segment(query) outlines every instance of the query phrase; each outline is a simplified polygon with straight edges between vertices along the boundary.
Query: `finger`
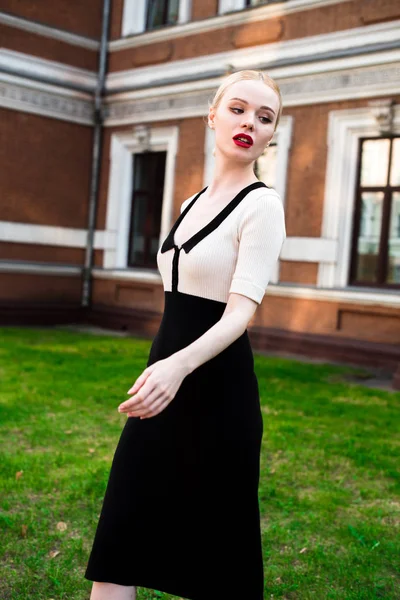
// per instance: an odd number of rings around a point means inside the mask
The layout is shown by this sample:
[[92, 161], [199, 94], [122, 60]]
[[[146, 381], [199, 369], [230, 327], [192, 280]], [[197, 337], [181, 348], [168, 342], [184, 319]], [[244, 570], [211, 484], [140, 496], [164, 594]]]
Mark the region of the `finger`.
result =
[[140, 417], [141, 419], [150, 418], [155, 416], [159, 414], [170, 404], [170, 400], [166, 400], [154, 407], [151, 413], [148, 413]]
[[128, 394], [135, 393], [139, 390], [141, 386], [145, 383], [151, 372], [149, 372], [151, 371], [146, 369], [137, 379], [134, 384], [127, 392]]
[[143, 386], [143, 390], [140, 392], [140, 396], [136, 395], [136, 398], [123, 402], [118, 408], [119, 412], [134, 412], [142, 410], [146, 410], [159, 396], [160, 392], [157, 389], [155, 385], [151, 386], [153, 387], [148, 386], [148, 392]]
[[131, 409], [127, 411], [130, 416], [135, 417], [140, 417], [144, 415], [151, 414], [153, 411], [155, 407], [159, 405], [159, 402], [156, 401], [160, 399], [160, 397], [153, 397], [149, 402], [149, 403], [144, 406], [137, 408]]
[[123, 402], [117, 407], [120, 412], [125, 412], [130, 409], [134, 408], [138, 408], [142, 407], [151, 393], [153, 393], [156, 388], [156, 384], [148, 380], [143, 386], [140, 391], [136, 393], [133, 397]]
[[143, 418], [154, 416], [166, 408], [171, 401], [170, 398], [165, 397], [165, 394], [156, 399], [155, 401], [147, 411], [141, 411], [142, 414], [138, 416], [140, 416]]
[[157, 410], [158, 408], [166, 399], [164, 394], [160, 394], [160, 395], [152, 397], [148, 405], [128, 411], [128, 415], [134, 417], [140, 417], [153, 414], [154, 410]]

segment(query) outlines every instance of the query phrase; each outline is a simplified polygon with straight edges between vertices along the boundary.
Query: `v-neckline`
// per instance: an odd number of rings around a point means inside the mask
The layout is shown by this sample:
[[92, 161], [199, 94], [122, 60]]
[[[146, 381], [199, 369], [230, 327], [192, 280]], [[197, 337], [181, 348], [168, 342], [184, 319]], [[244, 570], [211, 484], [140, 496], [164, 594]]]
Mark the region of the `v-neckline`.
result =
[[174, 235], [177, 228], [190, 209], [201, 195], [207, 190], [208, 186], [202, 189], [192, 200], [185, 209], [179, 216], [161, 247], [161, 252], [163, 253], [173, 248], [180, 250], [183, 248], [187, 253], [206, 236], [219, 226], [219, 225], [230, 213], [249, 192], [260, 187], [268, 187], [265, 183], [258, 181], [245, 187], [231, 200], [228, 203], [215, 217], [187, 240], [179, 247], [175, 242]]

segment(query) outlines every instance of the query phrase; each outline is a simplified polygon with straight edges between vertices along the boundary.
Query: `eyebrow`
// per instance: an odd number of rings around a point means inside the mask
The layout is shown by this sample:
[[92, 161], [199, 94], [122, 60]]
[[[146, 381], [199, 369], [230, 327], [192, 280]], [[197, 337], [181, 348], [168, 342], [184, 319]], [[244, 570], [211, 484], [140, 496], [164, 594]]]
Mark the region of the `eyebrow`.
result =
[[[246, 104], [250, 104], [245, 100], [240, 98], [235, 97], [230, 99], [231, 100], [238, 100]], [[270, 110], [275, 116], [275, 114], [274, 110], [270, 107], [266, 106], [262, 106], [259, 108], [263, 109], [267, 109]]]

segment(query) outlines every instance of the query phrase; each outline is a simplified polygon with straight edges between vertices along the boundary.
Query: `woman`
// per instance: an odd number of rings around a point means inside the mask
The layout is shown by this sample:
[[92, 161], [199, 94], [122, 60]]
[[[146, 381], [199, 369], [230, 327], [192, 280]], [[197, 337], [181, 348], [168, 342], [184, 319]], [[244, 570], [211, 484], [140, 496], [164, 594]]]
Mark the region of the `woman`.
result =
[[209, 109], [208, 124], [215, 132], [215, 171], [211, 184], [182, 203], [180, 215], [158, 252], [157, 261], [164, 285], [165, 303], [163, 317], [150, 351], [147, 367], [128, 392], [132, 396], [118, 407], [128, 417], [115, 453], [101, 513], [85, 577], [93, 582], [91, 600], [131, 600], [136, 598], [136, 586], [159, 590], [193, 600], [262, 600], [264, 584], [258, 492], [260, 451], [263, 428], [258, 386], [247, 327], [263, 297], [286, 235], [283, 207], [278, 194], [254, 177], [254, 163], [271, 141], [282, 111], [280, 90], [273, 80], [260, 72], [244, 70], [228, 75], [220, 86]]

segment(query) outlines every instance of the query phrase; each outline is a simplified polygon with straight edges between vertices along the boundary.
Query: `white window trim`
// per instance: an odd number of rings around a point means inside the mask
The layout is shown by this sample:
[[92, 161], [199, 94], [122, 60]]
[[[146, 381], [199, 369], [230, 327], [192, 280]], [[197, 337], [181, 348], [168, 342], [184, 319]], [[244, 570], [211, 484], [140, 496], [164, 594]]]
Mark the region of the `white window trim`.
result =
[[[276, 190], [280, 196], [284, 207], [285, 207], [286, 188], [288, 167], [288, 162], [292, 136], [293, 122], [293, 117], [288, 115], [281, 117], [278, 127], [274, 135], [273, 139], [277, 144], [278, 149], [277, 153]], [[208, 186], [212, 179], [214, 167], [214, 157], [212, 153], [215, 143], [215, 131], [206, 126], [204, 152], [205, 156], [203, 176], [203, 187]], [[279, 280], [279, 269], [280, 265], [278, 261], [271, 276], [271, 283], [277, 283]], [[284, 258], [286, 239], [282, 249], [281, 258]]]
[[[325, 188], [324, 208], [321, 234], [322, 238], [332, 240], [336, 246], [335, 259], [328, 263], [319, 263], [317, 287], [329, 288], [344, 288], [348, 286], [348, 279], [350, 266], [356, 179], [357, 175], [357, 163], [359, 138], [369, 136], [380, 136], [378, 125], [371, 108], [366, 107], [357, 109], [333, 111], [329, 115], [328, 138], [328, 155]], [[394, 111], [393, 130], [396, 134], [400, 134], [400, 105], [396, 105]]]
[[219, 0], [218, 7], [218, 12], [220, 15], [231, 12], [236, 11], [242, 10], [247, 7], [245, 7], [245, 0]]
[[[147, 0], [125, 0], [123, 8], [122, 27], [122, 37], [145, 32]], [[178, 24], [183, 24], [191, 20], [191, 0], [179, 0], [179, 9]]]
[[[110, 174], [108, 191], [105, 235], [106, 239], [115, 241], [112, 247], [110, 243], [104, 252], [103, 269], [129, 269], [130, 273], [136, 272], [139, 279], [147, 280], [155, 270], [132, 269], [127, 266], [128, 255], [133, 173], [133, 164], [132, 155], [145, 152], [140, 137], [131, 131], [120, 134], [114, 134], [111, 139], [110, 158]], [[150, 129], [149, 144], [145, 151], [167, 151], [163, 199], [159, 245], [166, 236], [170, 228], [173, 211], [174, 179], [179, 130], [175, 125], [170, 127], [155, 127]]]

